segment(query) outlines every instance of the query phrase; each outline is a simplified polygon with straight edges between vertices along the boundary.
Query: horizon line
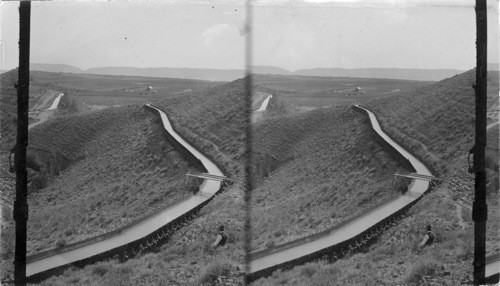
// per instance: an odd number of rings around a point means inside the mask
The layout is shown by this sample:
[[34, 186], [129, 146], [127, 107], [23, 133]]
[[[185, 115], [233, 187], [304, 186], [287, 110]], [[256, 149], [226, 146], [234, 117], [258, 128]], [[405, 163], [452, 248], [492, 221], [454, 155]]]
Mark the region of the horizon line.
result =
[[[364, 69], [364, 70], [375, 69], [383, 69], [416, 70], [448, 70], [467, 71], [475, 68], [475, 66], [466, 69], [456, 68], [427, 68], [405, 67], [356, 67], [352, 68], [340, 67], [317, 67], [303, 68], [292, 70], [289, 69], [271, 65], [252, 65], [252, 67], [265, 67], [281, 69], [285, 71], [293, 73], [304, 70], [325, 69], [357, 70]], [[160, 69], [164, 68], [173, 69], [181, 69], [204, 70], [216, 70], [225, 71], [236, 70], [240, 70], [244, 71], [246, 67], [242, 66], [241, 68], [224, 68], [202, 67], [181, 67], [159, 66], [138, 67], [136, 66], [110, 66], [92, 67], [84, 69], [73, 65], [68, 64], [56, 63], [40, 63], [34, 62], [29, 65], [61, 65], [78, 69], [82, 71], [87, 71], [91, 69], [112, 68], [123, 68], [146, 69]], [[500, 65], [499, 63], [492, 62], [488, 62], [487, 65]], [[2, 69], [5, 71], [16, 69], [17, 67]]]

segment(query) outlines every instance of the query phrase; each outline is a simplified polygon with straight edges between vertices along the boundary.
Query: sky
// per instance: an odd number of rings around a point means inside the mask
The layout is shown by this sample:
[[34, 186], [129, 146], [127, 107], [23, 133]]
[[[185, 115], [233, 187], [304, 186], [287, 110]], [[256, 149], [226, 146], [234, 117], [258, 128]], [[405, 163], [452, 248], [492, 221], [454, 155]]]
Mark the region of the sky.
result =
[[[376, 1], [358, 0], [256, 0], [252, 6], [252, 51], [253, 65], [275, 66], [290, 70], [324, 67], [345, 68], [444, 68], [466, 70], [475, 67], [475, 16], [473, 0], [380, 0]], [[245, 6], [243, 1], [212, 1], [208, 0], [172, 1], [54, 1], [32, 3], [31, 36], [31, 52], [30, 59], [32, 63], [46, 63], [67, 64], [83, 69], [108, 66], [215, 68], [220, 69], [243, 69], [245, 65]], [[12, 69], [18, 65], [18, 2], [0, 2], [0, 33], [3, 55], [0, 65], [5, 69]], [[498, 0], [489, 1], [488, 20], [488, 62], [498, 63]]]

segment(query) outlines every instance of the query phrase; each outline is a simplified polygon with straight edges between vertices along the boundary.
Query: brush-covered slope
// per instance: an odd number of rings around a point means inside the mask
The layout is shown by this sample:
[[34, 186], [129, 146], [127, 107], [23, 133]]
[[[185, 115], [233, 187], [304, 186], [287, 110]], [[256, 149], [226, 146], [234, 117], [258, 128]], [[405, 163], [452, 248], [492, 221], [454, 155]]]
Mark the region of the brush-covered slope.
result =
[[[431, 85], [423, 89], [401, 96], [381, 99], [368, 104], [379, 116], [383, 126], [388, 126], [387, 131], [433, 166], [437, 173], [450, 181], [440, 187], [455, 198], [463, 197], [472, 202], [474, 190], [474, 180], [473, 175], [467, 173], [467, 157], [474, 144], [475, 128], [475, 93], [472, 87], [475, 82], [475, 69]], [[492, 218], [488, 222], [488, 253], [500, 252], [500, 248], [498, 200], [499, 190], [498, 175], [498, 125], [488, 129], [487, 156], [486, 162], [488, 183], [487, 192], [487, 199], [489, 206], [488, 218]], [[499, 86], [498, 72], [488, 72], [488, 108], [497, 102]]]
[[1, 209], [0, 228], [1, 226], [0, 235], [0, 271], [2, 280], [8, 278], [7, 271], [12, 273], [13, 267], [15, 240], [15, 233], [14, 222], [12, 218], [12, 211], [9, 206], [13, 203], [15, 196], [15, 178], [14, 174], [9, 173], [8, 157], [9, 149], [15, 146], [16, 126], [16, 117], [17, 119], [16, 109], [17, 103], [16, 90], [14, 86], [17, 80], [17, 70], [14, 70], [0, 74], [0, 164], [0, 194], [2, 202]]
[[[17, 91], [16, 86], [18, 78], [18, 70], [14, 69], [0, 75], [0, 160], [1, 164], [0, 171], [0, 195], [2, 202], [7, 205], [2, 205], [1, 234], [1, 242], [2, 248], [1, 252], [2, 258], [1, 266], [2, 280], [6, 273], [11, 273], [15, 238], [14, 223], [12, 219], [12, 209], [9, 207], [13, 202], [15, 195], [15, 175], [9, 172], [9, 157], [10, 149], [14, 147], [16, 143], [17, 113]], [[36, 121], [31, 112], [32, 110], [49, 108], [53, 100], [60, 92], [54, 89], [38, 83], [30, 81], [29, 110], [29, 123]]]
[[[0, 150], [7, 151], [14, 147], [16, 138], [17, 116], [17, 91], [16, 87], [18, 79], [18, 68], [10, 71], [0, 74], [0, 131], [1, 135], [0, 140]], [[35, 115], [36, 111], [49, 108], [55, 98], [61, 93], [63, 89], [57, 86], [47, 84], [30, 79], [29, 92], [29, 123], [32, 123], [38, 120]]]
[[4, 280], [12, 277], [15, 245], [15, 230], [14, 221], [12, 215], [12, 205], [14, 200], [15, 178], [13, 174], [9, 173], [9, 167], [7, 161], [7, 156], [2, 155], [0, 158], [0, 190], [2, 203], [0, 205], [1, 210], [0, 217], [0, 280]]
[[388, 200], [399, 191], [393, 185], [393, 172], [403, 170], [387, 152], [375, 142], [370, 130], [368, 118], [348, 107], [320, 109], [303, 114], [269, 119], [255, 126], [253, 148], [255, 165], [253, 170], [257, 188], [252, 191], [252, 248], [256, 250], [293, 240], [332, 227], [373, 206]]
[[192, 168], [164, 139], [161, 132], [161, 123], [150, 113], [140, 106], [113, 108], [102, 111], [58, 118], [33, 128], [30, 133], [30, 149], [40, 166], [40, 172], [31, 171], [31, 185], [29, 197], [30, 213], [28, 224], [28, 249], [30, 253], [70, 243], [113, 230], [158, 209], [164, 208], [167, 204], [190, 195], [190, 187], [186, 186], [185, 173]]
[[[434, 167], [439, 176], [444, 177], [448, 181], [439, 185], [411, 209], [407, 216], [383, 234], [367, 253], [358, 253], [330, 264], [325, 262], [311, 263], [293, 268], [289, 271], [277, 272], [271, 277], [256, 281], [253, 285], [275, 285], [279, 283], [294, 285], [455, 285], [472, 284], [472, 268], [474, 248], [473, 223], [470, 210], [455, 202], [460, 196], [471, 199], [474, 189], [474, 177], [467, 172], [467, 154], [474, 143], [474, 93], [471, 86], [475, 81], [475, 71], [470, 71], [414, 91], [366, 103], [377, 114], [387, 132]], [[498, 228], [498, 169], [489, 164], [488, 171], [488, 192], [487, 253], [491, 254], [499, 251]], [[419, 250], [418, 245], [424, 237], [426, 224], [431, 224], [436, 234], [434, 247]], [[498, 95], [498, 73], [489, 73], [489, 99]], [[489, 148], [498, 142], [498, 130], [492, 129], [488, 131]]]
[[[79, 269], [67, 270], [63, 275], [49, 278], [41, 285], [66, 285], [74, 283], [97, 285], [209, 285], [217, 283], [218, 276], [224, 285], [243, 285], [242, 275], [236, 267], [244, 262], [244, 215], [245, 207], [243, 181], [225, 187], [224, 191], [207, 204], [195, 218], [173, 233], [169, 241], [155, 252], [141, 254], [123, 263], [114, 260], [98, 263]], [[245, 149], [245, 128], [246, 112], [243, 80], [238, 80], [204, 92], [176, 96], [156, 104], [162, 106], [171, 118], [175, 129], [196, 147], [214, 157], [216, 162], [227, 170], [227, 175], [240, 180], [244, 179], [243, 166], [243, 153]], [[213, 251], [210, 246], [215, 240], [218, 233], [218, 228], [221, 224], [225, 226], [228, 237], [228, 242], [225, 247]]]
[[244, 176], [241, 163], [243, 159], [242, 156], [245, 150], [245, 126], [247, 118], [244, 84], [244, 79], [241, 79], [213, 88], [200, 92], [196, 92], [187, 96], [177, 96], [170, 99], [158, 102], [159, 106], [165, 109], [171, 118], [175, 127], [194, 144], [214, 157], [230, 175]]
[[15, 140], [17, 116], [17, 91], [14, 84], [17, 82], [17, 69], [0, 74], [0, 133], [1, 131], [0, 144], [2, 153], [11, 148], [15, 145]]

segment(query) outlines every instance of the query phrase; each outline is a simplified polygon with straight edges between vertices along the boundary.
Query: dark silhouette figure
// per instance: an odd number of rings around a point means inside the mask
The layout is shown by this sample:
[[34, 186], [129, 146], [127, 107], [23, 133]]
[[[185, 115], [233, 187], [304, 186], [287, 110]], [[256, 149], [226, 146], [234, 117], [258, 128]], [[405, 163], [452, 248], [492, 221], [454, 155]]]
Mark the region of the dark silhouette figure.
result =
[[212, 246], [214, 248], [221, 247], [225, 245], [227, 240], [227, 236], [224, 231], [224, 227], [222, 224], [219, 228], [219, 235], [218, 235], [216, 240]]
[[424, 246], [428, 246], [432, 245], [435, 238], [435, 234], [433, 233], [431, 229], [431, 225], [427, 225], [426, 230], [427, 230], [423, 240], [422, 241], [419, 246], [422, 248], [426, 247]]

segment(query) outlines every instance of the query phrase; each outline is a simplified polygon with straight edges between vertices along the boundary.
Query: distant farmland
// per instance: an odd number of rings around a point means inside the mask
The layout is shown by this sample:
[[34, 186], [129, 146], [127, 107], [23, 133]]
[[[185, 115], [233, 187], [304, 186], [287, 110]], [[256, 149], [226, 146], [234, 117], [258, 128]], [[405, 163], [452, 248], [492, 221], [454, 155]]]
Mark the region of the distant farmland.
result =
[[421, 81], [417, 81], [385, 79], [346, 78], [330, 77], [285, 76], [270, 75], [254, 75], [254, 82], [256, 89], [260, 88], [266, 92], [273, 93], [279, 96], [281, 100], [292, 106], [298, 111], [304, 111], [316, 108], [342, 105], [351, 103], [354, 101], [359, 101], [363, 102], [375, 98], [379, 98], [415, 89], [429, 84], [429, 82]]
[[128, 76], [99, 75], [85, 74], [59, 73], [41, 72], [37, 71], [32, 73], [32, 81], [40, 85], [56, 89], [68, 91], [76, 99], [78, 103], [89, 105], [111, 106], [116, 105], [144, 103], [146, 101], [153, 101], [172, 96], [180, 95], [213, 87], [221, 84], [221, 82], [215, 82], [184, 79], [180, 79]]

